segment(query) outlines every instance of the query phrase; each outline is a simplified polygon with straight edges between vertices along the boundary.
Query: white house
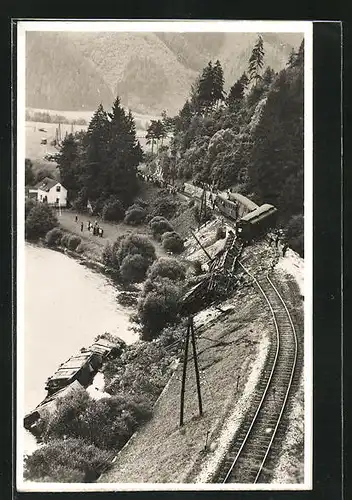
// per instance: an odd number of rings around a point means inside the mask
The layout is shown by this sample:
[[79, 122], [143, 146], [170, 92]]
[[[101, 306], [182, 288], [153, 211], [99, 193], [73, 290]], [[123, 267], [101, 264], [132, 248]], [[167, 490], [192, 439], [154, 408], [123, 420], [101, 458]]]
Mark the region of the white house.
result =
[[46, 202], [50, 205], [58, 206], [62, 207], [66, 207], [67, 203], [67, 190], [61, 183], [56, 180], [46, 177], [35, 186], [37, 190], [37, 201], [42, 202]]

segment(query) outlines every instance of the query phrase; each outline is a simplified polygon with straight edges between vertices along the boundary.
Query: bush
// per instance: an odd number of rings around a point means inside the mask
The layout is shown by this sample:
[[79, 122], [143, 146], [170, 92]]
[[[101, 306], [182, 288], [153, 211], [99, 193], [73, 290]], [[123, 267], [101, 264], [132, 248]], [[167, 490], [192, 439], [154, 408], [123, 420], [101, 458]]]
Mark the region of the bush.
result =
[[127, 255], [133, 255], [138, 254], [145, 258], [148, 263], [148, 267], [156, 259], [155, 248], [151, 241], [146, 237], [142, 235], [134, 234], [130, 234], [132, 235], [125, 236], [119, 240], [118, 247], [116, 254], [117, 259], [120, 266], [121, 266], [122, 262]]
[[91, 399], [85, 390], [75, 390], [58, 401], [56, 411], [50, 416], [43, 438], [46, 442], [65, 437], [84, 440], [100, 448], [118, 450], [123, 446], [136, 429], [137, 425], [147, 420], [150, 416], [150, 408], [146, 400], [127, 394], [120, 394], [112, 398], [103, 398], [99, 400]]
[[174, 231], [173, 230], [173, 228], [169, 221], [164, 217], [160, 216], [155, 216], [157, 217], [152, 218], [149, 223], [149, 226], [152, 231], [153, 235], [154, 238], [159, 239], [162, 237], [160, 236], [166, 232]]
[[170, 194], [166, 193], [166, 194], [162, 193], [162, 194], [158, 196], [152, 206], [151, 211], [152, 215], [157, 216], [161, 216], [167, 218], [172, 218], [176, 214], [179, 204], [170, 198]]
[[121, 264], [120, 270], [121, 276], [125, 281], [130, 282], [141, 282], [145, 277], [147, 270], [149, 266], [149, 260], [139, 254], [128, 254], [123, 260]]
[[107, 243], [104, 248], [102, 254], [102, 259], [104, 264], [109, 267], [114, 268], [115, 266], [115, 260], [116, 255], [110, 242], [107, 242]]
[[81, 241], [75, 250], [76, 252], [80, 254], [84, 253], [84, 252], [87, 248], [87, 247], [86, 243], [85, 243]]
[[285, 239], [290, 247], [297, 252], [300, 256], [304, 257], [304, 218], [302, 214], [299, 214], [292, 217], [289, 221], [286, 227], [285, 234]]
[[169, 252], [176, 253], [180, 253], [184, 251], [184, 242], [183, 240], [178, 233], [174, 232], [167, 232], [162, 235], [162, 245], [165, 250]]
[[186, 270], [184, 266], [175, 259], [171, 258], [164, 258], [162, 257], [155, 261], [149, 269], [147, 274], [148, 278], [152, 280], [158, 277], [168, 278], [173, 281], [184, 280], [186, 275]]
[[34, 206], [38, 205], [37, 204], [36, 200], [29, 198], [30, 199], [26, 199], [25, 204], [25, 217], [26, 219], [28, 215]]
[[138, 307], [139, 316], [143, 326], [142, 340], [151, 340], [156, 337], [166, 325], [174, 323], [178, 319], [179, 307], [179, 302], [182, 291], [180, 287], [167, 278], [160, 278], [152, 280], [147, 280], [142, 298]]
[[225, 228], [221, 227], [218, 227], [216, 231], [216, 240], [224, 239], [226, 236], [226, 232]]
[[126, 212], [124, 220], [124, 223], [131, 225], [138, 225], [144, 222], [146, 215], [146, 211], [142, 208], [134, 205], [134, 206], [129, 208]]
[[121, 221], [124, 217], [124, 209], [122, 204], [120, 200], [116, 198], [110, 198], [104, 205], [102, 212], [102, 216], [104, 220], [109, 221]]
[[145, 209], [147, 208], [148, 204], [147, 202], [140, 198], [136, 198], [134, 202], [134, 205]]
[[60, 244], [62, 239], [63, 233], [60, 229], [55, 227], [49, 231], [48, 232], [45, 237], [45, 240], [48, 246], [56, 246]]
[[60, 244], [65, 247], [68, 248], [68, 244], [70, 236], [70, 234], [68, 233], [63, 233], [62, 235]]
[[71, 235], [70, 237], [69, 235], [68, 243], [67, 247], [71, 250], [73, 251], [76, 250], [76, 249], [81, 242], [81, 238], [79, 236], [75, 235]]
[[30, 211], [27, 216], [25, 223], [25, 235], [26, 239], [35, 241], [40, 237], [45, 236], [45, 234], [53, 228], [58, 225], [58, 221], [56, 216], [50, 206], [45, 203], [37, 203]]
[[88, 444], [82, 439], [68, 438], [64, 440], [55, 440], [39, 448], [31, 455], [25, 457], [24, 468], [24, 478], [33, 481], [56, 482], [92, 482], [98, 478], [100, 474], [111, 467], [111, 453], [101, 450], [96, 445]]

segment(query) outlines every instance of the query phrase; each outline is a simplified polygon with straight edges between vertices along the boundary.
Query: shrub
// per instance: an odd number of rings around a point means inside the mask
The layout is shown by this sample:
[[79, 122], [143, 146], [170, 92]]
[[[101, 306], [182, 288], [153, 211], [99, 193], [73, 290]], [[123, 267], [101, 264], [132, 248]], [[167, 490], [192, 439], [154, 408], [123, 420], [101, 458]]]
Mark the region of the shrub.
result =
[[166, 277], [152, 280], [147, 280], [142, 298], [138, 307], [139, 316], [143, 326], [142, 340], [151, 340], [156, 337], [167, 324], [171, 324], [178, 320], [179, 306], [179, 300], [181, 296], [182, 289]]
[[87, 249], [87, 245], [83, 242], [81, 241], [75, 250], [76, 252], [80, 254], [85, 253], [83, 252]]
[[147, 202], [140, 198], [136, 198], [134, 202], [134, 205], [138, 206], [145, 209], [147, 208], [148, 204]]
[[111, 453], [100, 449], [96, 445], [88, 444], [82, 439], [68, 438], [64, 440], [55, 440], [45, 445], [38, 449], [31, 455], [25, 457], [24, 468], [24, 478], [31, 481], [60, 482], [92, 482], [98, 478], [101, 473], [111, 467]]
[[36, 200], [29, 198], [30, 199], [26, 199], [25, 204], [25, 217], [26, 219], [28, 215], [34, 206], [38, 205], [37, 204]]
[[161, 216], [167, 218], [172, 218], [176, 213], [178, 208], [178, 204], [170, 198], [170, 196], [167, 192], [166, 194], [162, 194], [157, 197], [152, 206], [151, 211], [152, 215], [157, 216]]
[[124, 211], [123, 206], [120, 200], [116, 198], [109, 198], [104, 205], [102, 212], [102, 216], [104, 220], [109, 221], [121, 221], [124, 217]]
[[63, 233], [61, 239], [61, 243], [60, 241], [61, 246], [63, 246], [67, 248], [68, 247], [69, 237], [70, 239], [70, 234], [68, 233]]
[[221, 227], [218, 227], [216, 231], [216, 240], [224, 239], [226, 236], [226, 232], [225, 228]]
[[45, 237], [45, 240], [49, 247], [50, 246], [56, 246], [60, 244], [63, 234], [61, 230], [60, 229], [55, 227], [49, 231], [48, 232]]
[[133, 307], [137, 305], [138, 301], [138, 300], [134, 294], [133, 293], [123, 292], [122, 292], [117, 296], [117, 300], [119, 304], [125, 307]]
[[110, 242], [107, 242], [107, 243], [103, 250], [102, 255], [102, 259], [104, 264], [109, 267], [114, 268], [115, 266], [116, 255]]
[[150, 415], [150, 408], [145, 400], [126, 394], [120, 394], [113, 398], [103, 398], [99, 400], [91, 399], [86, 391], [75, 390], [60, 400], [57, 405], [57, 409], [49, 419], [44, 437], [45, 441], [66, 437], [77, 439], [82, 439], [101, 448], [110, 449], [120, 449], [136, 429], [137, 425], [148, 419]]
[[167, 232], [162, 235], [162, 245], [165, 250], [174, 253], [180, 253], [184, 251], [184, 242], [183, 240], [178, 233], [174, 232]]
[[124, 220], [124, 223], [131, 225], [138, 225], [144, 222], [146, 215], [146, 210], [141, 207], [139, 207], [134, 205], [134, 206], [129, 208], [126, 212]]
[[161, 216], [157, 216], [153, 218], [149, 221], [149, 226], [152, 231], [153, 235], [154, 238], [159, 239], [162, 237], [160, 236], [166, 232], [174, 231], [172, 226], [168, 220]]
[[73, 251], [76, 250], [76, 249], [81, 242], [81, 238], [79, 236], [75, 235], [70, 235], [68, 241], [68, 245], [67, 245], [69, 249]]
[[56, 216], [50, 206], [44, 203], [37, 203], [30, 211], [27, 216], [25, 223], [25, 233], [26, 239], [31, 240], [36, 240], [40, 237], [45, 236], [45, 234], [53, 228], [58, 225], [58, 221]]
[[125, 281], [130, 282], [141, 282], [145, 278], [146, 272], [149, 266], [149, 260], [139, 254], [128, 254], [123, 260], [121, 264], [120, 271], [122, 277]]
[[149, 269], [147, 274], [148, 278], [152, 280], [158, 277], [162, 277], [171, 279], [173, 281], [180, 280], [184, 280], [186, 275], [186, 270], [184, 266], [175, 259], [171, 258], [164, 258], [162, 257], [155, 261]]
[[118, 245], [116, 256], [120, 266], [127, 255], [133, 255], [138, 254], [145, 258], [148, 263], [148, 267], [156, 258], [155, 249], [151, 241], [146, 237], [142, 235], [135, 234], [131, 234], [120, 239]]
[[290, 247], [302, 256], [304, 255], [304, 218], [302, 214], [299, 214], [292, 217], [289, 221], [286, 227], [285, 234], [285, 238]]

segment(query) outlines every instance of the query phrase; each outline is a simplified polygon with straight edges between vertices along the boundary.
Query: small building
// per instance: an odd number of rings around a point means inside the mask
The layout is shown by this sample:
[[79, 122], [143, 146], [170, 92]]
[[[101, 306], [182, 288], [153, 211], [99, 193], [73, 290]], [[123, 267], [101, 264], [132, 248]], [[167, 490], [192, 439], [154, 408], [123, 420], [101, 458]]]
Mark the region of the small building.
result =
[[36, 184], [35, 188], [37, 191], [37, 201], [41, 202], [45, 202], [50, 205], [63, 207], [67, 207], [67, 189], [57, 180], [46, 177], [43, 180]]

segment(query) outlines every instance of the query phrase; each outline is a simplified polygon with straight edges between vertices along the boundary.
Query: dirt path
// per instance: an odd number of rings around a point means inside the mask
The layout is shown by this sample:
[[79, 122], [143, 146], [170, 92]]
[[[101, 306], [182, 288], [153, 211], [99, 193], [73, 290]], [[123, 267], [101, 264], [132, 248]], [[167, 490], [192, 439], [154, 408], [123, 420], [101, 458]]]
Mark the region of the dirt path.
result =
[[[90, 216], [87, 214], [77, 214], [73, 211], [63, 210], [61, 214], [57, 216], [61, 227], [65, 230], [79, 235], [85, 243], [87, 243], [88, 248], [92, 255], [99, 260], [101, 259], [102, 252], [108, 242], [114, 243], [118, 236], [135, 233], [146, 236], [151, 239], [155, 247], [157, 257], [165, 256], [167, 255], [160, 244], [160, 243], [152, 239], [151, 233], [148, 227], [144, 225], [138, 226], [130, 226], [123, 223], [117, 223], [107, 222], [96, 216]], [[95, 236], [90, 232], [88, 231], [87, 226], [88, 221], [93, 223], [97, 220], [99, 226], [104, 230], [103, 237]], [[81, 231], [81, 222], [83, 222], [83, 231]], [[75, 221], [76, 214], [78, 218], [78, 222]]]

